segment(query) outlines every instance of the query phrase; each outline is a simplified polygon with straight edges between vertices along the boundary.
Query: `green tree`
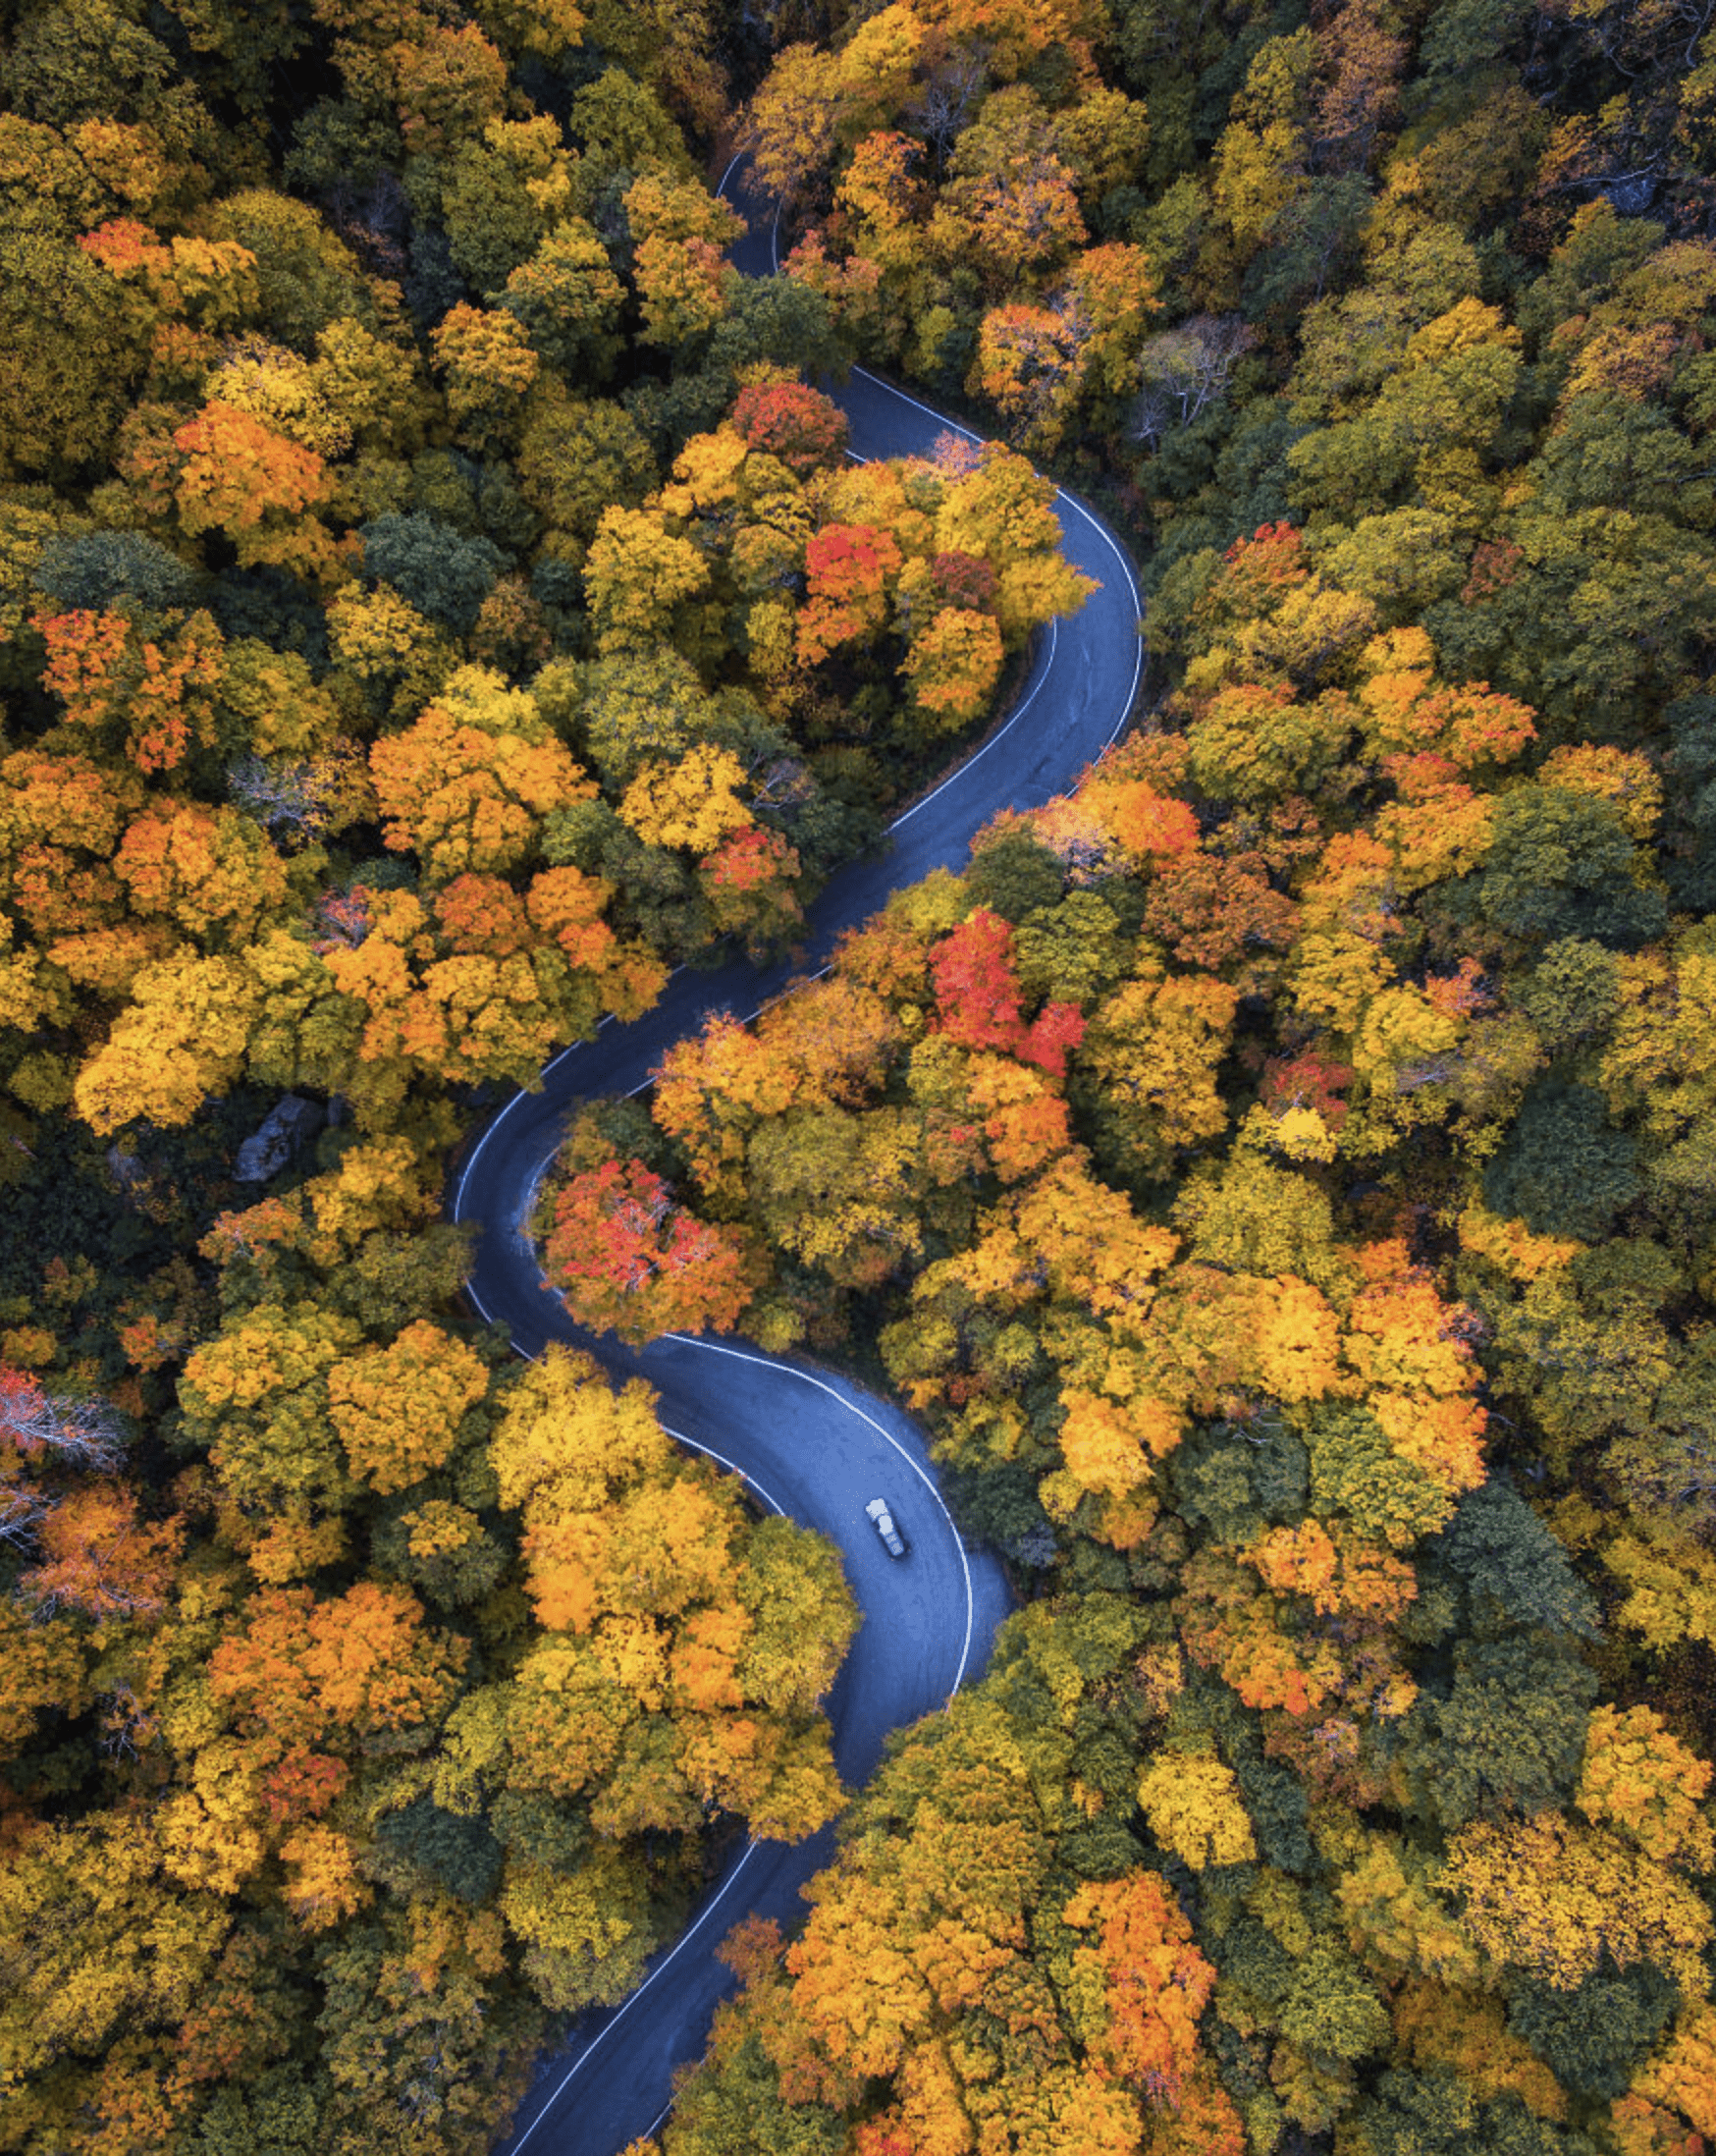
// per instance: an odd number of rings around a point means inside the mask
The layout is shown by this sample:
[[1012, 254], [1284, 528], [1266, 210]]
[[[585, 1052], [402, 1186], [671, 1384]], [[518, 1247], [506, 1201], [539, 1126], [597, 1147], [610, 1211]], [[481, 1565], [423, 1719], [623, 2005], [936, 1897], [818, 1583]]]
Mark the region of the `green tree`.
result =
[[1534, 1813], [1566, 1803], [1577, 1778], [1590, 1707], [1598, 1693], [1596, 1678], [1569, 1646], [1547, 1647], [1541, 1638], [1520, 1633], [1494, 1642], [1463, 1644], [1456, 1649], [1453, 1682], [1445, 1699], [1425, 1698], [1414, 1711], [1405, 1758], [1416, 1806], [1451, 1830], [1472, 1819]]
[[1542, 1084], [1529, 1092], [1505, 1145], [1484, 1172], [1484, 1201], [1496, 1212], [1520, 1214], [1534, 1232], [1596, 1240], [1642, 1192], [1635, 1140], [1609, 1122], [1601, 1098], [1585, 1087]]
[[1457, 918], [1475, 918], [1527, 944], [1544, 944], [1568, 938], [1583, 938], [1608, 945], [1631, 945], [1659, 933], [1667, 918], [1663, 897], [1650, 882], [1646, 864], [1613, 805], [1588, 793], [1558, 786], [1528, 785], [1503, 793], [1492, 808], [1489, 849], [1481, 870], [1449, 896]]

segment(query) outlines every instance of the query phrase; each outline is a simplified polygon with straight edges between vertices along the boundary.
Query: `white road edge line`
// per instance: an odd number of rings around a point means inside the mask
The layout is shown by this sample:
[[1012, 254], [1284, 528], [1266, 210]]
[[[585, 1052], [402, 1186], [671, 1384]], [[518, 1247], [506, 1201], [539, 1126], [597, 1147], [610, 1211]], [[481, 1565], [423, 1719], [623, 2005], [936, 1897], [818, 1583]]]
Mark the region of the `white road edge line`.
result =
[[928, 405], [910, 394], [855, 362], [850, 371], [910, 405], [936, 422], [943, 432], [960, 434], [981, 448], [986, 440], [970, 428]]
[[1084, 517], [1118, 562], [1132, 599], [1135, 618], [1139, 624], [1134, 630], [1135, 661], [1132, 680], [1124, 708], [1104, 746], [1111, 746], [1125, 726], [1136, 698], [1144, 658], [1144, 641], [1142, 631], [1142, 600], [1130, 563], [1116, 538], [1091, 509], [1075, 496], [1062, 489], [1057, 489], [1056, 499], [1064, 502]]
[[670, 1332], [663, 1336], [679, 1344], [785, 1374], [828, 1395], [850, 1414], [870, 1427], [895, 1451], [928, 1491], [946, 1524], [960, 1561], [966, 1601], [966, 1616], [960, 1657], [948, 1698], [960, 1688], [968, 1662], [975, 1618], [975, 1605], [970, 1567], [958, 1528], [931, 1474], [885, 1426], [847, 1397], [837, 1387], [786, 1362], [750, 1353], [696, 1336]]
[[[627, 1997], [605, 2025], [566, 2070], [512, 2146], [513, 2156], [525, 2146], [572, 2079], [621, 2021], [717, 1913], [759, 1847], [757, 1837], [750, 1837], [736, 1863], [700, 1913], [647, 1977]], [[672, 1440], [710, 1459], [738, 1478], [778, 1516], [788, 1517], [787, 1508], [754, 1476], [706, 1443], [663, 1423], [661, 1427]], [[651, 2135], [672, 2108], [670, 2103], [646, 2130]], [[513, 1340], [514, 1350], [525, 1360], [534, 1361], [538, 1358]], [[489, 1314], [468, 1284], [467, 1291], [487, 1319]]]
[[702, 1440], [688, 1435], [663, 1423], [661, 1427], [675, 1441], [711, 1459], [752, 1487], [773, 1512], [786, 1518], [788, 1509], [752, 1475]]
[[[922, 1483], [945, 1521], [961, 1563], [967, 1615], [960, 1655], [949, 1697], [960, 1688], [969, 1660], [976, 1613], [970, 1567], [959, 1530], [931, 1474], [888, 1429], [832, 1384], [787, 1363], [690, 1335], [671, 1333], [663, 1336], [678, 1344], [785, 1374], [824, 1393], [882, 1436]], [[512, 2148], [521, 2151], [588, 2059], [713, 1918], [760, 1846], [753, 1837], [713, 1899], [567, 2069]], [[1049, 651], [1043, 673], [1009, 720], [966, 764], [886, 828], [891, 834], [969, 771], [1029, 710], [1052, 670], [1059, 624], [1051, 622]], [[1083, 515], [1118, 562], [1139, 616], [1143, 612], [1136, 580], [1120, 544], [1098, 517], [1075, 497], [1057, 488], [1056, 497]], [[462, 1169], [453, 1200], [454, 1220], [460, 1220], [467, 1181], [489, 1141], [526, 1095], [521, 1091], [490, 1121]], [[750, 1475], [705, 1443], [662, 1424], [670, 1436], [740, 1477], [778, 1514], [785, 1516], [785, 1507]], [[940, 427], [979, 443], [980, 436], [860, 366], [851, 370], [925, 414]], [[1111, 746], [1129, 719], [1143, 667], [1142, 634], [1138, 635], [1132, 688], [1105, 747]], [[469, 1280], [464, 1290], [486, 1322], [496, 1321]], [[570, 1043], [544, 1067], [545, 1077], [584, 1043]], [[772, 258], [778, 274], [778, 203], [771, 230]], [[720, 195], [743, 154], [738, 151], [729, 162], [716, 190]], [[511, 1346], [524, 1360], [538, 1359], [514, 1338]], [[670, 2103], [651, 2125], [651, 2134], [673, 2107]]]
[[512, 2144], [512, 2156], [517, 2156], [552, 2110], [566, 2086], [611, 2033], [717, 1913], [729, 1892], [761, 1846], [753, 1837], [717, 1893], [648, 1976], [642, 1981], [564, 2073], [524, 2132]]
[[1058, 640], [1058, 620], [1050, 620], [1048, 649], [1041, 673], [1027, 694], [1004, 724], [972, 754], [929, 793], [885, 827], [885, 834], [891, 835], [946, 790], [964, 779], [1027, 713], [1049, 678]]

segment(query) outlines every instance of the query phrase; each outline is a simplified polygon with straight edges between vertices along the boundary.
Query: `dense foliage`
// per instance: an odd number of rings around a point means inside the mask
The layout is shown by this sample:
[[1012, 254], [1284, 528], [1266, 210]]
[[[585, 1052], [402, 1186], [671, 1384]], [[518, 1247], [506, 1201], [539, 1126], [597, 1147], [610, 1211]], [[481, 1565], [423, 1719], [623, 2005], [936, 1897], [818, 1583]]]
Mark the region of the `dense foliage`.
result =
[[[1353, 731], [1340, 812], [1276, 799], [1267, 814], [1184, 792], [1207, 710], [1105, 759], [1069, 800], [994, 828], [966, 875], [918, 886], [844, 946], [833, 973], [743, 1028], [720, 1022], [663, 1062], [647, 1129], [609, 1109], [585, 1114], [572, 1153], [632, 1141], [686, 1227], [731, 1237], [760, 1269], [742, 1323], [776, 1344], [875, 1337], [889, 1378], [929, 1420], [968, 1522], [1007, 1550], [1034, 1595], [977, 1695], [900, 1750], [849, 1817], [842, 1854], [784, 1967], [757, 1937], [741, 1949], [752, 1983], [665, 2141], [670, 2156], [759, 2143], [855, 2149], [1246, 2149], [1341, 2127], [1355, 2148], [1393, 2147], [1420, 2107], [1450, 2145], [1680, 2147], [1707, 2116], [1709, 1637], [1699, 1613], [1716, 1581], [1697, 1465], [1709, 1448], [1695, 1201], [1663, 1171], [1692, 1117], [1653, 1132], [1622, 1038], [1676, 1051], [1619, 986], [1633, 967], [1670, 974], [1690, 942], [1483, 930], [1482, 895], [1508, 872], [1499, 835], [1616, 802], [1588, 780], [1636, 767], [1588, 753], [1525, 776], [1530, 716], [1513, 700], [1400, 669], [1398, 636], [1356, 650], [1340, 700]], [[1211, 589], [1258, 611], [1218, 632], [1258, 646], [1300, 591], [1275, 531], [1236, 551]], [[1365, 768], [1366, 730], [1413, 719], [1490, 783], [1447, 756], [1431, 812]], [[1278, 682], [1266, 702], [1290, 724], [1314, 702]]]
[[750, 108], [751, 140], [798, 206], [790, 274], [823, 294], [866, 354], [992, 406], [1021, 444], [1092, 474], [1152, 549], [1153, 716], [1063, 803], [992, 827], [964, 876], [920, 886], [846, 945], [832, 974], [744, 1029], [720, 1022], [664, 1059], [645, 1126], [601, 1108], [584, 1116], [551, 1205], [574, 1204], [604, 1172], [653, 1176], [680, 1233], [730, 1248], [742, 1325], [770, 1342], [871, 1356], [929, 1422], [968, 1524], [1008, 1551], [1029, 1599], [977, 1695], [911, 1737], [853, 1810], [801, 1938], [734, 1941], [745, 1989], [663, 2138], [670, 2156], [753, 2145], [812, 2152], [1422, 2150], [1692, 2152], [1712, 2133], [1712, 1459], [1709, 614], [1716, 517], [1702, 386], [1716, 316], [1698, 25], [1616, 10], [1340, 9], [1303, 21], [1142, 7], [1076, 23], [986, 11], [981, 50], [957, 11], [900, 4], [782, 54]]
[[[478, 1110], [472, 1083], [529, 1076], [557, 1046], [652, 1002], [669, 967], [736, 935], [761, 947], [791, 939], [805, 889], [870, 833], [920, 752], [984, 714], [1009, 649], [1073, 587], [1017, 588], [995, 503], [1039, 488], [1020, 458], [844, 477], [840, 415], [795, 370], [834, 347], [814, 297], [742, 281], [719, 259], [735, 222], [699, 177], [682, 131], [718, 117], [722, 81], [695, 11], [521, 6], [169, 10], [76, 0], [0, 12], [0, 2146], [32, 2152], [480, 2150], [563, 2017], [627, 1992], [736, 1829], [801, 1837], [841, 1802], [820, 1705], [856, 1618], [833, 1553], [668, 1443], [647, 1396], [563, 1354], [525, 1371], [456, 1306], [469, 1243], [437, 1219], [446, 1154]], [[887, 558], [870, 589], [834, 559], [842, 531]], [[938, 512], [967, 550], [941, 562]]]
[[[456, 1305], [467, 1244], [436, 1216], [447, 1157], [495, 1090], [721, 947], [788, 949], [819, 881], [991, 713], [1034, 628], [1080, 603], [1033, 458], [1097, 489], [1147, 560], [1152, 709], [1069, 798], [986, 832], [968, 871], [904, 892], [814, 987], [670, 1051], [648, 1100], [589, 1106], [538, 1215], [544, 1260], [577, 1315], [630, 1338], [705, 1324], [853, 1361], [925, 1416], [966, 1524], [1005, 1552], [1024, 1599], [984, 1685], [894, 1749], [790, 1944], [753, 1925], [728, 1950], [746, 1985], [664, 2134], [668, 2156], [1229, 2155], [1698, 2156], [1716, 2129], [1711, 1753], [1716, 1751], [1716, 706], [1709, 626], [1716, 590], [1716, 50], [1699, 10], [1623, 0], [904, 0], [730, 8], [683, 0], [8, 0], [0, 12], [0, 2146], [33, 2156], [464, 2154], [487, 2146], [558, 2018], [623, 1993], [707, 1873], [713, 1822], [800, 1835], [840, 1804], [819, 1707], [855, 1617], [832, 1555], [670, 1446], [646, 1397], [567, 1353], [519, 1369]], [[997, 441], [859, 466], [822, 382], [856, 357], [902, 372]], [[724, 261], [737, 223], [707, 180], [733, 139], [783, 202], [784, 272], [750, 282]]]

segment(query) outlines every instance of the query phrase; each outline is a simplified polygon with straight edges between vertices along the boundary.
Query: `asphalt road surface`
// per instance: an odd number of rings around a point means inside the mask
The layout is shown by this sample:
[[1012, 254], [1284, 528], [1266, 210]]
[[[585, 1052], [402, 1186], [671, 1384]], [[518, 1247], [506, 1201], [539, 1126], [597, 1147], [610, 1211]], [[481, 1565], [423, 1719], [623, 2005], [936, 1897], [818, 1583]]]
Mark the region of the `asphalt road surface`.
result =
[[[553, 1338], [591, 1348], [617, 1379], [640, 1374], [660, 1394], [662, 1420], [679, 1438], [746, 1476], [760, 1499], [837, 1542], [863, 1620], [829, 1702], [840, 1774], [850, 1788], [864, 1783], [881, 1758], [886, 1734], [937, 1709], [985, 1664], [1008, 1598], [994, 1559], [964, 1547], [940, 1497], [922, 1434], [903, 1414], [853, 1386], [738, 1342], [671, 1336], [639, 1353], [579, 1333], [542, 1278], [526, 1229], [536, 1191], [580, 1098], [642, 1091], [665, 1051], [722, 1009], [746, 1018], [799, 976], [821, 969], [837, 937], [932, 869], [963, 867], [972, 835], [1000, 808], [1038, 806], [1066, 789], [1119, 733], [1131, 711], [1142, 666], [1137, 586], [1124, 549], [1090, 509], [1063, 491], [1056, 503], [1067, 557], [1100, 585], [1075, 617], [1050, 627], [1010, 716], [966, 762], [895, 821], [886, 850], [841, 873], [813, 910], [802, 962], [763, 972], [739, 961], [713, 973], [679, 971], [650, 1014], [563, 1051], [543, 1071], [539, 1090], [514, 1095], [466, 1150], [452, 1188], [450, 1213], [483, 1228], [467, 1293], [483, 1317], [506, 1321], [518, 1352], [533, 1357]], [[582, 2018], [566, 2046], [544, 2061], [508, 2149], [535, 2156], [612, 2156], [666, 2116], [672, 2069], [701, 2053], [716, 2004], [734, 1984], [712, 1951], [745, 1914], [773, 1915], [788, 1927], [805, 1913], [798, 1890], [832, 1853], [831, 1829], [807, 1844], [748, 1843], [680, 1939], [657, 1959], [639, 1989], [618, 2009]], [[849, 417], [851, 453], [865, 458], [927, 453], [941, 433], [970, 431], [860, 369], [833, 393]], [[775, 259], [773, 216], [743, 201], [750, 224], [732, 258], [748, 273], [767, 273]], [[862, 1506], [885, 1494], [910, 1546], [905, 1560], [888, 1558]]]

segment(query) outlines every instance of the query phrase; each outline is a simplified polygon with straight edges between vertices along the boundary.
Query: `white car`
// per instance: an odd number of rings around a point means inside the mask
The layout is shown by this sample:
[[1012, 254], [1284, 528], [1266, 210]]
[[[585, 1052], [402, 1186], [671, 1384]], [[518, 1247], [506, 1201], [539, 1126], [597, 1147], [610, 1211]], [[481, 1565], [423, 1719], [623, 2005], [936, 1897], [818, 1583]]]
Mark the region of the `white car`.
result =
[[865, 1513], [875, 1526], [884, 1545], [893, 1558], [903, 1558], [907, 1552], [907, 1545], [896, 1525], [886, 1501], [881, 1497], [875, 1497], [865, 1505]]

